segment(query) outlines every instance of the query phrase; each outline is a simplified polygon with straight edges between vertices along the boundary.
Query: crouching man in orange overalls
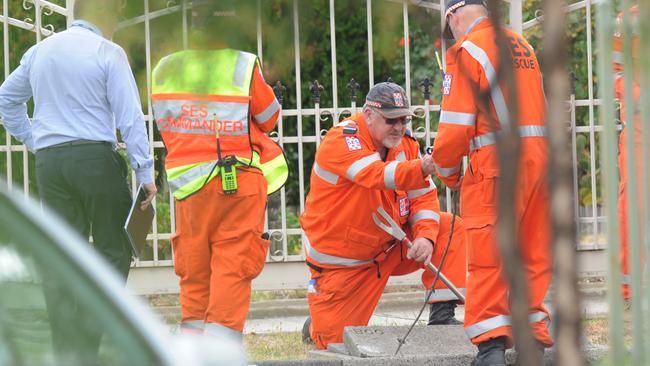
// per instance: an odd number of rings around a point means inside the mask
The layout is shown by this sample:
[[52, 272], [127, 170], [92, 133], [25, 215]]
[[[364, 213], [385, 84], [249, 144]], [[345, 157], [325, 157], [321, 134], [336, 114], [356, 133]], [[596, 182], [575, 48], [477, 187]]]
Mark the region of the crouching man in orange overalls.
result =
[[[451, 215], [440, 212], [436, 188], [430, 176], [434, 169], [431, 156], [420, 156], [419, 146], [406, 127], [412, 116], [404, 89], [393, 83], [381, 83], [374, 86], [368, 94], [362, 111], [330, 129], [317, 151], [311, 177], [311, 188], [301, 220], [305, 235], [304, 248], [311, 273], [310, 290], [308, 296], [312, 324], [307, 321], [304, 330], [321, 350], [329, 344], [342, 342], [344, 326], [366, 326], [390, 277], [413, 272], [429, 261], [438, 264], [447, 243], [451, 226]], [[463, 293], [466, 273], [465, 252], [465, 238], [461, 220], [457, 219], [451, 244], [442, 270], [451, 282]], [[453, 317], [457, 298], [443, 283], [437, 282], [435, 291], [430, 298], [430, 324], [461, 324]], [[394, 219], [406, 228], [414, 245], [409, 249], [375, 225], [370, 215], [382, 206]], [[423, 282], [427, 288], [433, 283], [433, 274], [428, 271], [423, 274]]]

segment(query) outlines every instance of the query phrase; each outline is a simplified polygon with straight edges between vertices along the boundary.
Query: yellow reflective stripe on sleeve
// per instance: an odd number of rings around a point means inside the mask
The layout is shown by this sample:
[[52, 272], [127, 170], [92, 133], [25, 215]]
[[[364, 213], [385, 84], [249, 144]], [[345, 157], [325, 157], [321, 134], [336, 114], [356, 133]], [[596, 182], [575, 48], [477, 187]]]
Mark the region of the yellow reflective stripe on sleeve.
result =
[[288, 167], [285, 156], [282, 153], [275, 158], [268, 162], [261, 165], [261, 169], [266, 179], [268, 184], [267, 191], [267, 195], [271, 194], [279, 190], [286, 182], [288, 178]]

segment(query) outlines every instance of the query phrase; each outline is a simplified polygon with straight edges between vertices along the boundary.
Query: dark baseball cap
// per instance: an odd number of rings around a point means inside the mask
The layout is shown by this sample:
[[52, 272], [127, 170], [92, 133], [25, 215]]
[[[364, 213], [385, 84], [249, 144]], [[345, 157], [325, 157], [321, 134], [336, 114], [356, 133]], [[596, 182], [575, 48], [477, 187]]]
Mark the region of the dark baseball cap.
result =
[[409, 109], [410, 105], [406, 93], [402, 87], [392, 82], [383, 82], [374, 85], [370, 90], [366, 96], [365, 105], [375, 109], [386, 119], [397, 118], [410, 116], [414, 116], [414, 113]]
[[453, 39], [454, 37], [447, 21], [449, 14], [453, 12], [459, 8], [468, 5], [485, 5], [484, 0], [448, 0], [446, 4], [445, 11], [443, 30], [442, 34], [444, 39]]

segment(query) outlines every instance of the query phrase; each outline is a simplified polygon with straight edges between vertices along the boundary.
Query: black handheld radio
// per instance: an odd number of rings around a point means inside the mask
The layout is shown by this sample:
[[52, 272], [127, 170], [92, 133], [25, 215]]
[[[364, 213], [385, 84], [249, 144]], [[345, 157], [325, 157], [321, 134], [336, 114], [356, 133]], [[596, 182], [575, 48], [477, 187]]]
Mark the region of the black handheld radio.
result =
[[222, 158], [221, 151], [219, 129], [219, 124], [217, 121], [216, 126], [217, 152], [218, 156], [218, 162], [217, 164], [219, 168], [222, 181], [222, 188], [224, 193], [228, 195], [236, 193], [238, 189], [237, 180], [237, 173], [236, 168], [237, 160], [235, 156], [231, 155]]

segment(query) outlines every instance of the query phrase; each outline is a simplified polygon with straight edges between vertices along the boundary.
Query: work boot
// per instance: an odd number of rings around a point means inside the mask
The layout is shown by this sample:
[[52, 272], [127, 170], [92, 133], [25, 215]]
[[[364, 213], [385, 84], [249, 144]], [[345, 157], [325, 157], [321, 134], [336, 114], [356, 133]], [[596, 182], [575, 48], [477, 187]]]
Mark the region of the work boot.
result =
[[430, 304], [430, 308], [428, 325], [459, 325], [464, 324], [454, 318], [455, 313], [454, 310], [456, 307], [456, 301], [449, 301], [445, 302], [435, 302]]
[[505, 354], [506, 342], [506, 337], [497, 337], [480, 343], [478, 346], [479, 351], [476, 357], [471, 364], [473, 366], [506, 366]]
[[305, 321], [303, 325], [302, 332], [302, 342], [306, 344], [312, 344], [314, 343], [311, 337], [310, 332], [311, 318], [312, 317], [308, 316]]

